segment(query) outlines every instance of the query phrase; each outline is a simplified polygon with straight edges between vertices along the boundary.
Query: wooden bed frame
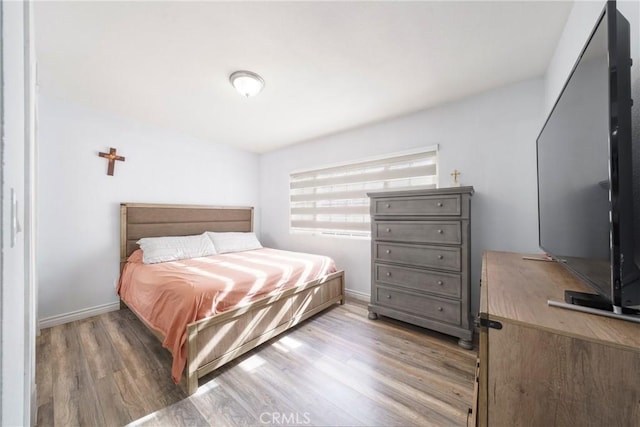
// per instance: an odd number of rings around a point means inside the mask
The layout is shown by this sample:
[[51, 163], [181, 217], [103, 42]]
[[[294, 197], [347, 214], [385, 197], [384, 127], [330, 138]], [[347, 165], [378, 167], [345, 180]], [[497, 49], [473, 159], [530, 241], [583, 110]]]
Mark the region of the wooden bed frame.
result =
[[[338, 271], [298, 287], [288, 289], [275, 296], [263, 298], [248, 305], [188, 324], [187, 329], [187, 361], [185, 369], [187, 394], [194, 394], [198, 387], [198, 379], [310, 317], [337, 303], [344, 304], [344, 271]], [[121, 207], [120, 264], [122, 269], [129, 255], [138, 248], [136, 241], [143, 237], [150, 237], [199, 234], [205, 231], [253, 231], [253, 207], [224, 207], [189, 205], [144, 204], [122, 203]], [[160, 340], [164, 340], [164, 335], [149, 326], [130, 306], [129, 308]], [[121, 301], [121, 307], [127, 306]]]

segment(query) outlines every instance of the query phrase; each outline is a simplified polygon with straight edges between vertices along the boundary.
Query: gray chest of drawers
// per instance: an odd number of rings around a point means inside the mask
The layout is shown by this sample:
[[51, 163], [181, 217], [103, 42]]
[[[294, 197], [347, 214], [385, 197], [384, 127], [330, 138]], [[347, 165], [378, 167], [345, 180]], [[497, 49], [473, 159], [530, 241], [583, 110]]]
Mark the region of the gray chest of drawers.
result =
[[369, 305], [369, 319], [376, 319], [379, 314], [455, 336], [459, 338], [459, 345], [465, 348], [472, 348], [473, 326], [470, 313], [470, 200], [474, 192], [473, 187], [390, 191], [369, 193], [371, 214], [372, 270], [371, 301]]

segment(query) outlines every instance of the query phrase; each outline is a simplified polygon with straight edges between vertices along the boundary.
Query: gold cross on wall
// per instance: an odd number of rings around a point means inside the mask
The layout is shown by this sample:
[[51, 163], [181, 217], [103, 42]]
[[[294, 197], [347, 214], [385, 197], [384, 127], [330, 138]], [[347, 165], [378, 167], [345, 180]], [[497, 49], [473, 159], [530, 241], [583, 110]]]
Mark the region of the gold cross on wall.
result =
[[117, 149], [113, 148], [110, 148], [109, 153], [107, 153], [99, 152], [99, 156], [105, 158], [109, 160], [108, 167], [107, 175], [113, 176], [114, 174], [114, 169], [115, 161], [125, 161], [125, 157], [117, 155], [116, 153]]
[[456, 169], [454, 169], [454, 172], [450, 174], [450, 175], [454, 177], [454, 183], [458, 184], [458, 176], [462, 174]]

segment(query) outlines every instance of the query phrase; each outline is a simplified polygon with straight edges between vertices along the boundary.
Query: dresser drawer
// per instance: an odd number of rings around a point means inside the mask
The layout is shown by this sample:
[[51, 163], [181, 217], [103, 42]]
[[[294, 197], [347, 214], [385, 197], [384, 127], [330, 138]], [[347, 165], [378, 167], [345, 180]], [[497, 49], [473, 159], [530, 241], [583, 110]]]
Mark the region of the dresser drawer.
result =
[[374, 302], [380, 305], [415, 314], [448, 323], [459, 325], [461, 317], [460, 313], [461, 307], [460, 302], [434, 298], [428, 296], [404, 291], [391, 287], [375, 286]]
[[374, 268], [374, 280], [379, 283], [393, 284], [420, 291], [429, 292], [449, 297], [460, 298], [462, 285], [462, 280], [460, 274], [454, 274], [440, 273], [426, 270], [375, 263]]
[[459, 195], [442, 195], [439, 196], [405, 197], [381, 198], [372, 199], [371, 214], [374, 216], [380, 215], [407, 216], [461, 216], [461, 199]]
[[461, 249], [452, 247], [423, 246], [413, 245], [405, 245], [392, 243], [378, 242], [374, 242], [373, 246], [374, 252], [374, 258], [378, 261], [384, 261], [395, 262], [403, 264], [428, 267], [459, 272], [461, 269]]
[[373, 225], [373, 239], [378, 239], [390, 241], [425, 243], [462, 244], [460, 221], [388, 221], [375, 221]]

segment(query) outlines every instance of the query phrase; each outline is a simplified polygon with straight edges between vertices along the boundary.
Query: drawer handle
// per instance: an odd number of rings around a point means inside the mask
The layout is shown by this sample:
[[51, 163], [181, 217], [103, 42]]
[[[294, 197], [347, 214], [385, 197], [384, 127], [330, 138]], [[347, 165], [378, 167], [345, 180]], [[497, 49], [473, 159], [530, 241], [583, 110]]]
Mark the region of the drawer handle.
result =
[[387, 277], [391, 276], [391, 272], [386, 272], [386, 276], [389, 276]]
[[443, 307], [439, 306], [438, 309], [438, 311], [443, 311]]
[[385, 252], [388, 254], [392, 253], [391, 252], [390, 248], [389, 250], [388, 248]]
[[438, 229], [437, 231], [439, 234], [443, 234], [443, 230], [442, 229]]
[[437, 259], [438, 258], [440, 260], [444, 259], [443, 258], [443, 255], [438, 255]]
[[437, 202], [437, 206], [440, 207], [444, 206], [443, 205], [443, 203], [441, 202]]
[[391, 206], [390, 202], [389, 204], [388, 202], [386, 205], [387, 208], [390, 208]]
[[443, 281], [441, 280], [440, 280], [436, 283], [441, 286], [443, 285]]
[[390, 232], [392, 230], [390, 228], [386, 228], [386, 232]]
[[387, 299], [391, 299], [391, 295], [389, 294], [386, 295]]

